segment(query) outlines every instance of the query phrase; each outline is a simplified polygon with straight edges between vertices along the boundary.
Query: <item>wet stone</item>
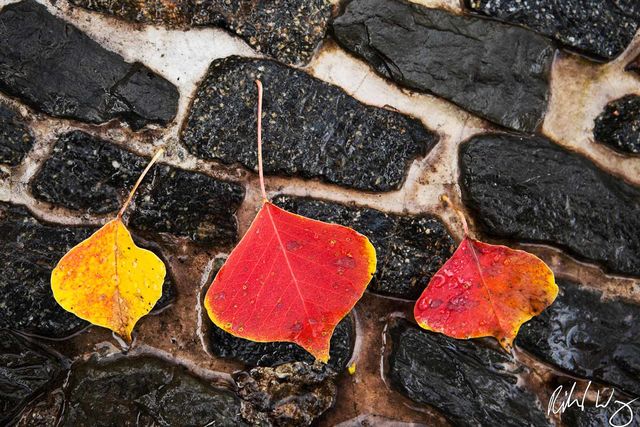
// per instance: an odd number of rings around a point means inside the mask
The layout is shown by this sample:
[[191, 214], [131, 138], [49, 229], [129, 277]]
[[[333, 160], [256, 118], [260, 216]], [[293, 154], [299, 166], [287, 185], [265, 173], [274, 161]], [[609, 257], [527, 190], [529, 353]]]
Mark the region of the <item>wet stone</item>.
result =
[[555, 49], [550, 40], [526, 29], [476, 17], [456, 15], [443, 10], [433, 9], [401, 0], [355, 0], [348, 4], [343, 15], [335, 19], [332, 28], [337, 41], [349, 51], [369, 62], [378, 73], [408, 88], [429, 92], [442, 97], [480, 116], [505, 127], [528, 132], [536, 129], [543, 119], [549, 95], [549, 72]]
[[15, 166], [21, 162], [32, 147], [34, 142], [33, 138], [25, 124], [16, 112], [0, 103], [0, 164]]
[[0, 329], [0, 423], [5, 426], [16, 413], [20, 411], [30, 400], [34, 398], [51, 384], [62, 376], [66, 370], [65, 366], [66, 362], [48, 353], [38, 346], [7, 330]]
[[[0, 328], [7, 328], [51, 338], [60, 338], [67, 337], [87, 326], [87, 322], [66, 311], [55, 301], [50, 285], [51, 271], [66, 252], [91, 235], [96, 229], [91, 227], [78, 227], [50, 224], [39, 221], [28, 212], [24, 207], [0, 203]], [[154, 309], [157, 310], [166, 306], [175, 298], [175, 287], [168, 273], [163, 286], [163, 294]]]
[[[625, 398], [614, 393], [614, 397], [606, 407], [595, 407], [586, 402], [584, 409], [574, 405], [566, 409], [562, 414], [562, 420], [565, 426], [572, 427], [596, 427], [609, 426], [640, 427], [640, 421], [637, 414], [640, 414], [640, 405], [637, 401], [630, 403], [628, 407], [624, 405], [634, 399], [632, 398]], [[600, 404], [605, 404], [611, 392], [607, 391], [601, 395]], [[623, 403], [616, 402], [617, 400]]]
[[234, 57], [214, 61], [197, 91], [182, 133], [182, 141], [191, 153], [201, 158], [218, 160], [226, 164], [239, 164], [257, 171], [255, 79], [260, 78], [265, 88], [263, 113], [264, 167], [267, 173], [308, 178], [319, 178], [327, 182], [368, 191], [386, 191], [397, 189], [403, 183], [410, 162], [428, 152], [438, 140], [436, 134], [424, 128], [417, 120], [385, 109], [363, 105], [340, 89], [312, 77], [304, 72], [271, 61]]
[[337, 389], [335, 382], [335, 372], [328, 366], [319, 362], [312, 364], [301, 362], [293, 362], [274, 367], [256, 367], [247, 372], [234, 373], [234, 378], [238, 386], [238, 393], [243, 400], [242, 410], [243, 418], [252, 425], [297, 426], [308, 426], [325, 411], [333, 406], [336, 399]]
[[595, 120], [594, 133], [595, 140], [619, 151], [634, 154], [640, 154], [640, 95], [627, 95], [607, 104], [604, 110]]
[[[210, 348], [213, 354], [219, 357], [237, 360], [252, 366], [274, 366], [289, 362], [300, 361], [312, 363], [315, 358], [299, 346], [293, 343], [279, 342], [259, 343], [236, 337], [212, 324], [209, 331]], [[355, 339], [355, 332], [352, 318], [348, 316], [338, 324], [331, 338], [329, 366], [339, 372], [343, 371], [346, 367], [351, 355]]]
[[408, 299], [416, 299], [426, 287], [432, 277], [453, 253], [457, 245], [442, 222], [435, 217], [427, 215], [416, 215], [412, 216], [389, 214], [370, 208], [352, 206], [300, 197], [278, 196], [272, 201], [277, 205], [291, 212], [322, 221], [340, 224], [354, 229], [369, 238], [376, 249], [378, 261], [377, 272], [367, 289], [373, 292]]
[[531, 391], [519, 385], [517, 376], [524, 368], [519, 366], [511, 369], [508, 365], [516, 363], [506, 353], [486, 347], [476, 340], [456, 340], [443, 335], [422, 330], [404, 320], [400, 320], [391, 328], [392, 352], [390, 356], [389, 375], [393, 386], [413, 401], [435, 407], [443, 413], [445, 417], [455, 425], [488, 425], [515, 426], [529, 425], [542, 426], [552, 425], [546, 418], [540, 402]]
[[555, 39], [569, 47], [596, 58], [608, 60], [618, 56], [629, 45], [640, 25], [640, 3], [634, 0], [465, 0], [470, 9], [510, 23], [527, 27]]
[[23, 101], [34, 108], [56, 117], [70, 118], [93, 123], [102, 123], [114, 119], [123, 120], [136, 130], [149, 123], [167, 124], [176, 114], [179, 95], [177, 87], [139, 63], [128, 63], [119, 55], [105, 49], [75, 27], [50, 14], [45, 7], [31, 0], [26, 0], [5, 6], [0, 13], [0, 90]]
[[640, 189], [604, 172], [585, 158], [560, 147], [549, 140], [539, 136], [525, 137], [502, 134], [486, 134], [472, 138], [461, 146], [460, 153], [461, 184], [463, 200], [472, 213], [481, 229], [492, 236], [520, 241], [541, 242], [559, 247], [580, 258], [602, 264], [608, 271], [625, 274], [640, 275]]
[[241, 403], [237, 396], [228, 390], [214, 386], [189, 374], [183, 367], [149, 357], [123, 358], [108, 361], [92, 361], [72, 367], [72, 373], [65, 388], [66, 406], [59, 425], [64, 426], [90, 425], [95, 426], [136, 425], [183, 426], [202, 426], [206, 425], [227, 426], [247, 425], [240, 420]]
[[559, 281], [560, 293], [555, 302], [541, 314], [524, 325], [521, 329], [516, 342], [519, 346], [543, 360], [555, 365], [575, 376], [584, 377], [612, 385], [618, 390], [640, 395], [640, 306], [620, 300], [602, 300], [602, 295], [596, 291], [582, 288], [577, 284], [567, 281]]
[[267, 2], [250, 2], [239, 0], [179, 0], [170, 2], [156, 1], [116, 0], [71, 0], [71, 3], [93, 10], [116, 16], [128, 21], [164, 25], [170, 27], [182, 27], [211, 26], [222, 27], [238, 35], [258, 51], [274, 57], [284, 62], [294, 64], [309, 62], [314, 51], [324, 37], [332, 9], [331, 2], [326, 0], [271, 0]]
[[[235, 213], [244, 197], [244, 188], [239, 185], [215, 179], [199, 173], [191, 172], [163, 165], [155, 165], [137, 192], [129, 216], [128, 225], [133, 229], [141, 232], [166, 233], [187, 238], [202, 244], [232, 245], [237, 239], [237, 227]], [[38, 199], [71, 209], [100, 214], [118, 211], [132, 187], [149, 160], [104, 141], [92, 137], [82, 132], [76, 131], [60, 137], [50, 157], [32, 181], [32, 193]]]

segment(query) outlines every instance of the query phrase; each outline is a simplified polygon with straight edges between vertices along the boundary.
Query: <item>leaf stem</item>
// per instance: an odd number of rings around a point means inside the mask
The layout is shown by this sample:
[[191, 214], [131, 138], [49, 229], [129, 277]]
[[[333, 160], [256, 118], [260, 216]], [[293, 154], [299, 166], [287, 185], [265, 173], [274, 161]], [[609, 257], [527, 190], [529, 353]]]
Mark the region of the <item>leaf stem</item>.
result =
[[124, 213], [128, 207], [134, 196], [139, 186], [146, 175], [153, 165], [154, 165], [164, 152], [164, 149], [160, 148], [155, 154], [150, 161], [139, 177], [131, 191], [127, 199], [118, 213], [116, 218], [121, 219]]
[[260, 80], [255, 81], [257, 87], [258, 93], [257, 121], [257, 140], [258, 162], [258, 166], [260, 187], [262, 195], [264, 201], [268, 201], [265, 188], [263, 169], [262, 146], [262, 108], [263, 88], [262, 84]]
[[451, 201], [447, 195], [441, 195], [441, 200], [445, 202], [448, 206], [450, 208], [454, 211], [459, 218], [462, 223], [463, 227], [464, 235], [467, 236], [469, 235], [469, 231], [467, 222], [463, 212], [458, 209], [454, 207]]

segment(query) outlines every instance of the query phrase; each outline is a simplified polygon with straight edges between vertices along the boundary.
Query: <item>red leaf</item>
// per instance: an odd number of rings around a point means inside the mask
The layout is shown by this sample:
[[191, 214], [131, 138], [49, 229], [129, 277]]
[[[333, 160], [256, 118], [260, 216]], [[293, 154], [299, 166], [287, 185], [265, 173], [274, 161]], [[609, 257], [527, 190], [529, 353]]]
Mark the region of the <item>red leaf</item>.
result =
[[470, 238], [466, 236], [454, 254], [433, 277], [425, 290], [416, 303], [414, 310], [415, 319], [423, 329], [436, 331], [455, 338], [463, 339], [490, 336], [495, 336], [506, 349], [510, 348], [521, 325], [540, 313], [555, 300], [558, 292], [553, 273], [543, 261], [531, 254], [503, 246], [487, 244]]
[[206, 295], [205, 306], [212, 321], [219, 327], [236, 336], [260, 342], [287, 341], [300, 345], [321, 361], [328, 362], [330, 338], [336, 326], [362, 296], [375, 271], [376, 263], [375, 250], [367, 238], [347, 227], [314, 220], [290, 213], [266, 201], [246, 233], [217, 275]]

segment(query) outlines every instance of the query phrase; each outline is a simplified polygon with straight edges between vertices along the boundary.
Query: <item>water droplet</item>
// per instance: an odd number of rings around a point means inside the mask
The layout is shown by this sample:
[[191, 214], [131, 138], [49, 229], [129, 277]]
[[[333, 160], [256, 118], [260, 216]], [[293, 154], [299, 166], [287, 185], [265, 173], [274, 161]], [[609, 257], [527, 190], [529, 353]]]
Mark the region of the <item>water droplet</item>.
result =
[[439, 275], [434, 276], [429, 286], [433, 286], [435, 288], [441, 288], [444, 284], [446, 280], [445, 279], [443, 276], [438, 274]]
[[332, 285], [332, 288], [337, 290], [338, 288], [339, 290], [340, 284], [338, 282], [334, 282]]
[[439, 307], [442, 303], [443, 301], [439, 299], [434, 299], [430, 301], [429, 306], [431, 308], [435, 308]]
[[334, 265], [339, 266], [337, 267], [354, 268], [356, 265], [356, 261], [350, 256], [344, 256], [339, 258], [334, 261]]
[[298, 321], [298, 322], [293, 323], [290, 329], [291, 329], [292, 332], [297, 333], [301, 331], [302, 331], [303, 327], [301, 322]]
[[443, 272], [447, 277], [451, 277], [455, 274], [453, 272], [448, 269], [444, 269]]
[[246, 282], [242, 285], [242, 289], [245, 290], [246, 290], [248, 286]]
[[214, 300], [219, 301], [223, 301], [226, 297], [226, 296], [225, 292], [221, 292], [214, 294]]
[[301, 243], [297, 241], [293, 240], [289, 240], [285, 245], [287, 250], [292, 251], [298, 250], [298, 249], [302, 247]]
[[332, 240], [334, 239], [330, 240], [329, 244], [331, 245], [329, 246], [334, 246], [336, 244], [336, 240]]

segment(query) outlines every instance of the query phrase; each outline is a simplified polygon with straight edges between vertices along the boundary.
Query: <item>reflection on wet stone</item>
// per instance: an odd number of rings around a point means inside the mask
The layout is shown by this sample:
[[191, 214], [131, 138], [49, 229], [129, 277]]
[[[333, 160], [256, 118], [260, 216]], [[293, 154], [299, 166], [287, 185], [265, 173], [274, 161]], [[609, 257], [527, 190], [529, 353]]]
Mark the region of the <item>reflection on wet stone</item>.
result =
[[456, 15], [443, 10], [432, 9], [402, 0], [354, 0], [347, 5], [345, 13], [334, 21], [333, 32], [339, 43], [351, 52], [363, 58], [373, 66], [377, 72], [406, 87], [435, 94], [449, 100], [463, 108], [500, 125], [517, 130], [533, 132], [542, 121], [547, 107], [549, 72], [555, 49], [549, 40], [526, 29], [476, 17]]
[[640, 306], [620, 300], [602, 300], [602, 296], [599, 292], [582, 288], [577, 284], [567, 281], [559, 281], [560, 294], [554, 303], [539, 316], [532, 319], [521, 328], [516, 344], [538, 357], [576, 376], [591, 379], [613, 386], [618, 390], [640, 395]]
[[102, 123], [114, 119], [124, 120], [135, 130], [149, 123], [167, 124], [176, 115], [179, 93], [175, 86], [140, 63], [128, 63], [119, 55], [104, 48], [72, 25], [50, 14], [45, 7], [31, 0], [27, 0], [5, 6], [0, 13], [0, 90], [23, 101], [32, 107], [53, 116], [76, 119], [92, 123]]
[[11, 166], [15, 166], [19, 164], [33, 146], [34, 140], [28, 129], [18, 113], [0, 103], [0, 164], [5, 164]]
[[263, 113], [264, 167], [266, 173], [309, 178], [319, 178], [327, 182], [367, 191], [387, 191], [399, 188], [403, 182], [410, 162], [426, 154], [438, 140], [437, 135], [422, 126], [419, 121], [389, 110], [363, 105], [340, 89], [312, 77], [304, 72], [272, 61], [243, 58], [233, 56], [213, 61], [197, 92], [182, 132], [182, 141], [190, 152], [200, 158], [218, 160], [226, 164], [240, 164], [251, 169], [257, 169], [255, 89], [254, 79], [260, 78], [265, 88]]
[[426, 215], [399, 215], [389, 214], [370, 208], [352, 206], [300, 197], [278, 196], [272, 200], [277, 205], [291, 212], [322, 221], [340, 224], [352, 228], [368, 237], [376, 249], [378, 261], [377, 272], [367, 289], [374, 292], [409, 299], [416, 299], [427, 285], [431, 278], [451, 255], [455, 249], [455, 242], [442, 222], [435, 217]]
[[525, 371], [525, 366], [519, 366], [511, 371], [508, 365], [516, 363], [509, 355], [500, 350], [492, 350], [476, 340], [456, 340], [443, 335], [422, 330], [406, 321], [397, 319], [391, 328], [392, 352], [389, 358], [389, 376], [393, 387], [414, 401], [435, 407], [443, 413], [445, 417], [455, 425], [482, 425], [519, 426], [525, 425], [550, 426], [550, 421], [546, 419], [542, 404], [533, 392], [519, 384], [518, 375]]
[[640, 154], [640, 95], [635, 95], [631, 94], [610, 102], [605, 106], [604, 111], [595, 119], [594, 136], [596, 141], [607, 145], [616, 150], [627, 153], [636, 154]]
[[592, 262], [601, 263], [608, 271], [625, 274], [640, 275], [640, 215], [640, 189], [600, 169], [584, 157], [564, 149], [544, 137], [538, 136], [529, 137], [504, 134], [484, 134], [472, 138], [460, 147], [460, 183], [465, 204], [471, 211], [482, 230], [492, 236], [520, 241], [547, 243], [565, 249], [571, 254]]

